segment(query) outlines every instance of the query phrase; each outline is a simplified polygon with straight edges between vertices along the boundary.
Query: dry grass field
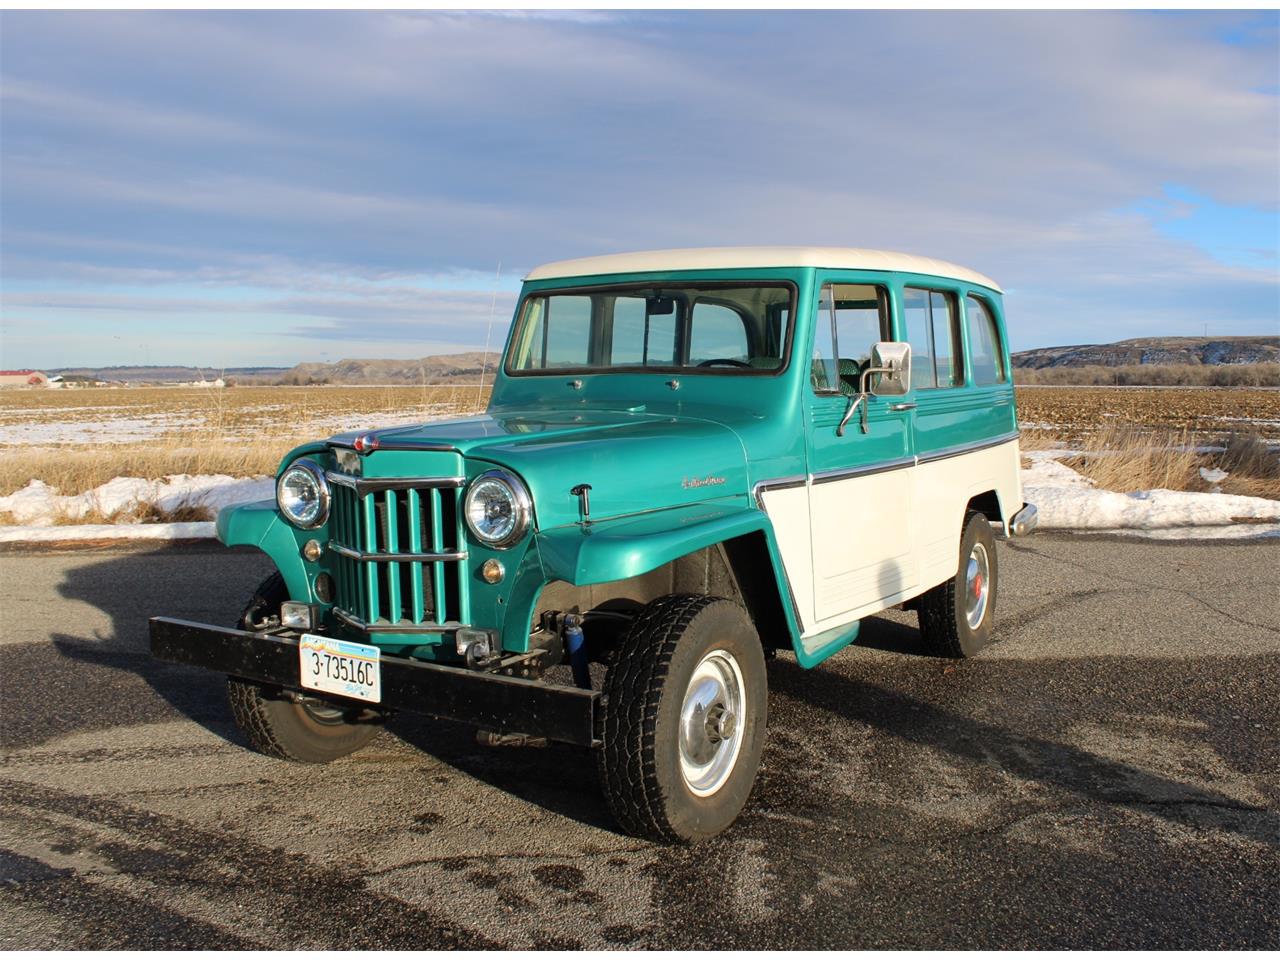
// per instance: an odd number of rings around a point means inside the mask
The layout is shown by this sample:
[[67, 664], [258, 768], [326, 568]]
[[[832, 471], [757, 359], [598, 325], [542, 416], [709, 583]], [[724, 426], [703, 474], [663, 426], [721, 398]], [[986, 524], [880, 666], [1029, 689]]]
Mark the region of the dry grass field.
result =
[[[253, 476], [273, 474], [283, 453], [297, 444], [346, 430], [473, 414], [486, 406], [488, 393], [473, 385], [398, 387], [237, 387], [224, 390], [162, 387], [0, 391], [0, 496], [10, 494], [37, 478], [69, 496], [90, 490], [118, 476], [152, 479], [175, 474]], [[1084, 452], [1069, 463], [1108, 489], [1211, 489], [1198, 468], [1222, 468], [1232, 473], [1221, 490], [1280, 498], [1280, 467], [1275, 448], [1280, 439], [1280, 391], [1261, 389], [1019, 387], [1017, 400], [1026, 449], [1067, 446]]]
[[176, 474], [220, 474], [250, 476], [274, 473], [282, 455], [297, 444], [347, 430], [472, 414], [487, 404], [487, 393], [474, 386], [364, 387], [237, 387], [223, 390], [167, 387], [0, 391], [0, 495], [11, 493], [37, 478], [67, 494], [81, 493], [119, 476], [154, 478]]
[[[1216, 489], [1226, 493], [1280, 499], [1280, 390], [1251, 388], [1018, 387], [1017, 400], [1023, 450], [1068, 447], [1083, 452], [1063, 462], [1093, 480], [1097, 487], [1122, 492], [1162, 488], [1205, 492]], [[1229, 476], [1217, 481], [1207, 480], [1201, 471], [1225, 471]]]
[[1018, 417], [1025, 430], [1042, 432], [1071, 441], [1084, 441], [1108, 425], [1123, 424], [1144, 429], [1183, 432], [1200, 439], [1219, 437], [1234, 430], [1254, 432], [1267, 439], [1280, 440], [1280, 390], [1255, 388], [1109, 387], [1018, 387], [1017, 394]]

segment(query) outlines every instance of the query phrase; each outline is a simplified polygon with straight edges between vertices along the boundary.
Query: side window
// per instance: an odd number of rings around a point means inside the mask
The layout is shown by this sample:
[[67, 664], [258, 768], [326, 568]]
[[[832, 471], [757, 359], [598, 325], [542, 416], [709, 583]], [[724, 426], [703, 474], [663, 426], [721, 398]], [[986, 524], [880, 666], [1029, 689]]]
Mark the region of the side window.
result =
[[723, 305], [706, 302], [697, 302], [693, 308], [690, 324], [688, 364], [695, 366], [706, 360], [725, 359], [747, 362], [751, 353], [744, 318], [736, 311]]
[[827, 284], [821, 289], [815, 332], [815, 351], [812, 376], [813, 388], [819, 392], [856, 393], [861, 372], [869, 364], [872, 348], [876, 343], [889, 337], [888, 298], [883, 288], [872, 285], [850, 284]]
[[932, 329], [928, 291], [912, 288], [905, 288], [903, 297], [906, 332], [911, 349], [911, 389], [929, 389], [937, 386], [933, 357]]
[[937, 386], [942, 387], [961, 386], [964, 379], [956, 301], [954, 295], [931, 290], [930, 299], [933, 327], [934, 352]]
[[913, 389], [927, 389], [957, 386], [963, 383], [963, 367], [959, 351], [960, 340], [956, 302], [954, 296], [948, 293], [907, 287], [904, 291], [904, 318], [912, 355], [911, 385]]
[[975, 385], [988, 385], [1007, 382], [1007, 374], [1004, 367], [1003, 354], [994, 317], [985, 302], [977, 296], [969, 295], [965, 302], [965, 308], [969, 346], [969, 361]]
[[582, 296], [558, 296], [532, 298], [527, 308], [530, 312], [525, 340], [519, 351], [517, 365], [522, 369], [540, 369], [586, 365], [589, 360], [590, 330], [592, 306], [590, 297]]
[[815, 315], [814, 346], [811, 368], [811, 384], [816, 393], [833, 393], [838, 391], [835, 339], [834, 306], [833, 302], [834, 296], [832, 285], [824, 285], [820, 290], [818, 306]]

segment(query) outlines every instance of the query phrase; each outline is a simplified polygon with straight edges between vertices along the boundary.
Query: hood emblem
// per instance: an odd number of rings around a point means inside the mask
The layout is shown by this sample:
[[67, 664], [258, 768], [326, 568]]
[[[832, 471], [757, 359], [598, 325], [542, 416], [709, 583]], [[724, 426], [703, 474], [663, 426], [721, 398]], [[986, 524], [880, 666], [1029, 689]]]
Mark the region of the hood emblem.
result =
[[372, 433], [367, 433], [356, 437], [352, 444], [353, 448], [360, 453], [366, 453], [377, 449], [380, 443], [378, 436]]
[[683, 478], [682, 483], [682, 489], [694, 489], [725, 484], [727, 479], [722, 476], [717, 476], [709, 475], [705, 477]]

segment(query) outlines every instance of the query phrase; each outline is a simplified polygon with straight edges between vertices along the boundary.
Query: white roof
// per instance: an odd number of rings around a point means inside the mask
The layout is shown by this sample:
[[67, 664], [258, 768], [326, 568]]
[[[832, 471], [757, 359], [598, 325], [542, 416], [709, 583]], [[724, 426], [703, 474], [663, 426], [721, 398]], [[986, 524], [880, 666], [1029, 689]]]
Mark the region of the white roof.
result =
[[869, 249], [799, 246], [744, 246], [672, 249], [608, 255], [561, 261], [538, 266], [527, 275], [526, 280], [538, 280], [624, 273], [775, 267], [818, 267], [836, 269], [906, 272], [951, 278], [987, 287], [997, 291], [1002, 290], [991, 278], [953, 263], [909, 254]]

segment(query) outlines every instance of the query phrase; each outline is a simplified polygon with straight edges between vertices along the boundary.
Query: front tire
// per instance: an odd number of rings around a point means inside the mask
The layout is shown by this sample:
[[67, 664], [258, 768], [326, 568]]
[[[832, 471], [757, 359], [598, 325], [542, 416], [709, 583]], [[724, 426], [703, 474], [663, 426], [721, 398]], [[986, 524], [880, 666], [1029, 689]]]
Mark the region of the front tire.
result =
[[757, 773], [767, 722], [767, 686], [762, 642], [745, 611], [732, 601], [699, 595], [670, 595], [646, 605], [621, 641], [605, 677], [602, 742], [597, 761], [603, 790], [610, 809], [623, 829], [635, 836], [663, 842], [690, 842], [715, 836], [730, 826], [745, 806]]
[[937, 655], [956, 659], [972, 657], [991, 643], [998, 584], [998, 568], [995, 542], [988, 519], [981, 513], [972, 510], [966, 516], [961, 539], [958, 570], [955, 576], [919, 597], [917, 609], [921, 633], [927, 646]]
[[[362, 749], [377, 733], [377, 715], [361, 708], [340, 706], [315, 698], [296, 696], [274, 686], [228, 677], [228, 697], [235, 722], [253, 749], [268, 756], [308, 763], [326, 763]], [[260, 585], [241, 616], [239, 627], [245, 630], [261, 629], [278, 616], [280, 604], [289, 598], [283, 578], [276, 572]]]

